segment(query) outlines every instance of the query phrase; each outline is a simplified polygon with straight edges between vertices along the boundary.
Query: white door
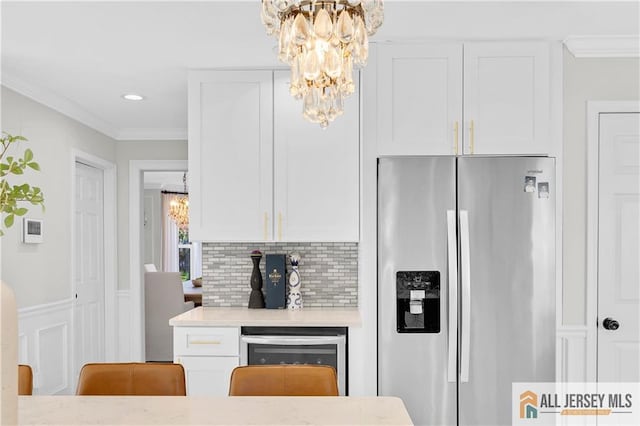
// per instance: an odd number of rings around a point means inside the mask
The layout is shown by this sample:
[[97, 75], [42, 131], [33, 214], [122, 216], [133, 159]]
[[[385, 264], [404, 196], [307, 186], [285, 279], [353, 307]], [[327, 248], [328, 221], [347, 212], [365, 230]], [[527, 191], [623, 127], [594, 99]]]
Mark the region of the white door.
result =
[[359, 241], [359, 124], [358, 91], [346, 99], [344, 105], [344, 114], [338, 117], [325, 129], [304, 119], [302, 115], [302, 102], [293, 98], [289, 93], [290, 75], [289, 71], [275, 71], [274, 89], [274, 197], [275, 237], [277, 241]]
[[464, 154], [549, 154], [549, 50], [546, 42], [474, 42], [464, 44], [464, 146]]
[[458, 43], [430, 44], [381, 44], [378, 51], [377, 101], [378, 133], [378, 151], [380, 155], [451, 155], [462, 154], [462, 45]]
[[80, 163], [76, 163], [75, 228], [75, 271], [74, 354], [74, 377], [77, 377], [81, 368], [85, 363], [94, 362], [100, 362], [104, 360], [104, 264], [103, 175], [103, 171]]
[[599, 140], [599, 204], [598, 235], [598, 382], [640, 382], [640, 268], [639, 264], [640, 216], [640, 113], [600, 113]]

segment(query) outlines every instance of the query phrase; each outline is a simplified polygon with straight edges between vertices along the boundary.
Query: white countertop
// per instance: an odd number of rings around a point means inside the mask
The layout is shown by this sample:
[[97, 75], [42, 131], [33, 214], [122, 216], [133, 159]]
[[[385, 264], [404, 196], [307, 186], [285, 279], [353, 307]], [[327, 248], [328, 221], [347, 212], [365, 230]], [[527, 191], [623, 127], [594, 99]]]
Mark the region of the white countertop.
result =
[[394, 397], [141, 397], [63, 396], [25, 396], [19, 398], [19, 425], [119, 425], [123, 426], [154, 425], [352, 425], [412, 425], [411, 420], [402, 401]]
[[170, 319], [169, 324], [173, 326], [295, 326], [352, 327], [361, 327], [361, 318], [357, 308], [304, 308], [299, 310], [277, 309], [250, 309], [242, 307], [199, 307]]

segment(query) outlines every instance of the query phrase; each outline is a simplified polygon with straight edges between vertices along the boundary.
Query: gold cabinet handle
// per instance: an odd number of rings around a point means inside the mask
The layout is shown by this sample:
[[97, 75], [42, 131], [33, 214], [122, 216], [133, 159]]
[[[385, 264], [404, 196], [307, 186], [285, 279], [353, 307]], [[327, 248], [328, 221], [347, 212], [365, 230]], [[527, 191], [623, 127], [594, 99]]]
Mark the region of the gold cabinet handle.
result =
[[267, 212], [264, 212], [264, 220], [263, 230], [264, 238], [262, 238], [266, 241], [268, 238], [268, 216]]
[[278, 214], [278, 240], [281, 241], [282, 239], [282, 215], [280, 211]]
[[217, 340], [193, 340], [189, 341], [189, 344], [196, 345], [220, 345], [221, 343], [221, 341]]
[[459, 140], [458, 142], [459, 136], [459, 125], [458, 121], [455, 121], [453, 131], [454, 129], [454, 154], [457, 155], [459, 154], [459, 150], [458, 146]]
[[474, 120], [471, 120], [470, 125], [470, 154], [474, 154], [475, 136], [475, 129]]

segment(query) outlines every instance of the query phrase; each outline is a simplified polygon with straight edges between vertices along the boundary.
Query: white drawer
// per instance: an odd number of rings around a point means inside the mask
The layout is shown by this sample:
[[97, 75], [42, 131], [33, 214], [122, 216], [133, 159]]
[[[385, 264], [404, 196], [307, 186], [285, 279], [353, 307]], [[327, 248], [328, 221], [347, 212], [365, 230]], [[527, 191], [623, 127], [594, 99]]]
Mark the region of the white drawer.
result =
[[174, 356], [195, 355], [208, 355], [239, 356], [239, 327], [174, 327]]

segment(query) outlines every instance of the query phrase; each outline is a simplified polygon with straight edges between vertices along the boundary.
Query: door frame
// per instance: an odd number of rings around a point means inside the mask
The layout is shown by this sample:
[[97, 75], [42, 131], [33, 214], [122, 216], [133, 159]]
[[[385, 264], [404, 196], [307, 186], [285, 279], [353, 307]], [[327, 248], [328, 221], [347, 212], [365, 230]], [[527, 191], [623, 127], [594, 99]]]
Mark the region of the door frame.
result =
[[600, 115], [608, 113], [640, 113], [640, 101], [587, 101], [587, 215], [586, 256], [586, 325], [587, 329], [586, 350], [586, 380], [595, 382], [597, 378], [597, 328], [598, 288], [598, 242], [599, 198], [599, 145]]
[[143, 173], [149, 171], [183, 171], [188, 170], [188, 160], [131, 160], [129, 164], [129, 276], [131, 303], [130, 322], [129, 321], [131, 333], [130, 337], [131, 359], [135, 361], [145, 362], [145, 340], [143, 310], [143, 268], [142, 259], [143, 239], [142, 235], [143, 225]]
[[[103, 174], [103, 220], [104, 236], [103, 240], [104, 282], [104, 361], [116, 361], [117, 347], [117, 304], [116, 300], [118, 271], [117, 266], [117, 243], [116, 239], [117, 227], [117, 181], [116, 164], [91, 154], [72, 148], [71, 155], [71, 207], [70, 211], [71, 217], [71, 240], [70, 271], [72, 296], [76, 290], [75, 256], [76, 242], [75, 236], [76, 228], [75, 210], [77, 162], [102, 170]], [[74, 325], [76, 320], [75, 313], [75, 298], [73, 298], [72, 320]], [[72, 331], [71, 348], [75, 348], [75, 336]], [[72, 365], [75, 365], [75, 351], [71, 350]]]

